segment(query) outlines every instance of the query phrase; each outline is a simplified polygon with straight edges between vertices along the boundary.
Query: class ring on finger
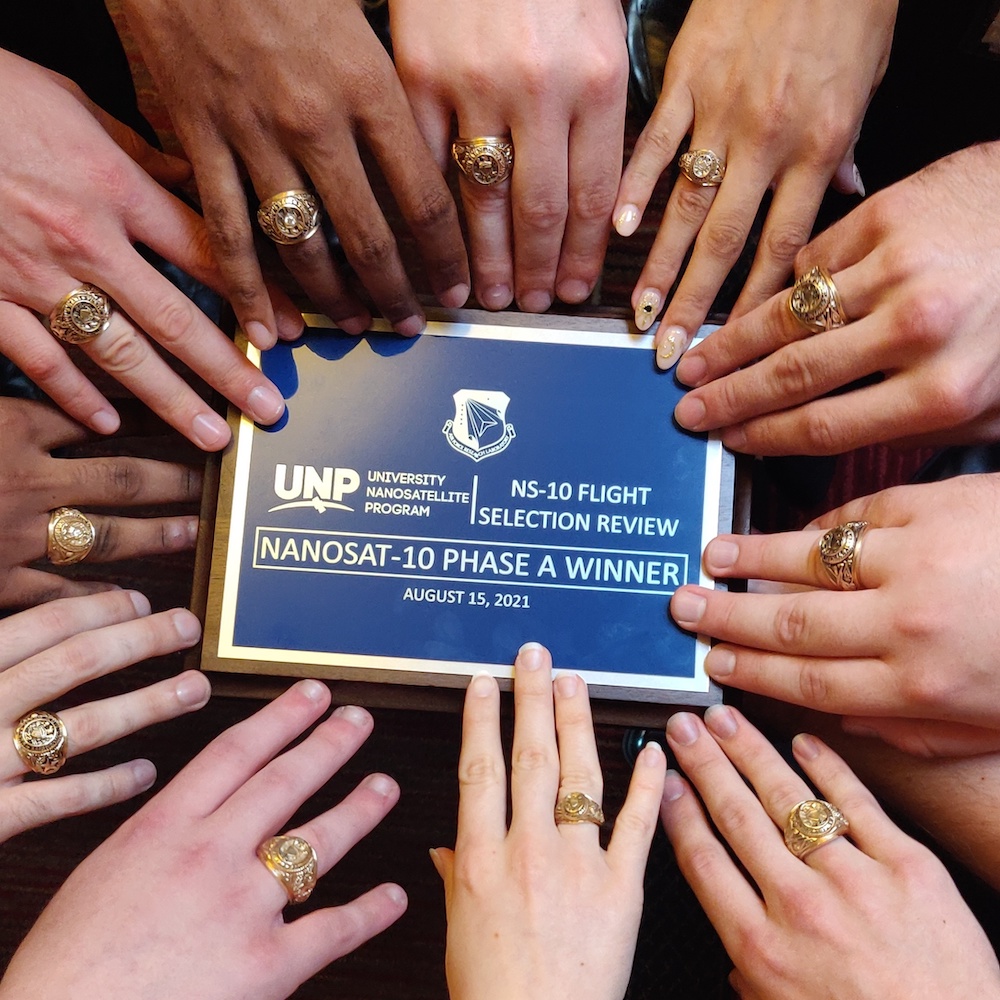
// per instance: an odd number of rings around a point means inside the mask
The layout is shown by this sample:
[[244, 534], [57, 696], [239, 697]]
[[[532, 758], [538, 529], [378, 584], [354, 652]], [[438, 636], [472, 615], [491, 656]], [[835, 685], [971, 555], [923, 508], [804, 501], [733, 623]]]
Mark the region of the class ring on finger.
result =
[[599, 826], [605, 822], [604, 812], [597, 801], [583, 792], [574, 791], [561, 796], [556, 803], [554, 810], [554, 820], [557, 825], [566, 824], [591, 823]]
[[288, 896], [290, 904], [302, 903], [308, 899], [316, 885], [318, 870], [318, 861], [316, 852], [309, 842], [298, 836], [275, 836], [261, 843], [257, 850], [257, 857], [281, 884]]
[[306, 241], [319, 231], [321, 219], [321, 212], [318, 200], [312, 193], [306, 190], [297, 189], [278, 193], [261, 202], [257, 212], [257, 220], [262, 231], [275, 243], [281, 245], [293, 245]]
[[848, 521], [829, 530], [819, 539], [818, 550], [820, 561], [830, 581], [840, 589], [850, 591], [860, 589], [860, 557], [864, 533], [870, 525], [865, 521]]
[[50, 511], [47, 532], [47, 556], [51, 563], [61, 566], [74, 564], [84, 560], [93, 548], [96, 538], [96, 530], [92, 521], [77, 508], [59, 507]]
[[844, 326], [847, 320], [837, 288], [829, 271], [824, 267], [817, 265], [798, 278], [790, 291], [787, 302], [790, 313], [801, 326], [812, 333], [823, 332]]
[[58, 715], [49, 711], [37, 710], [27, 714], [17, 721], [13, 733], [13, 741], [16, 752], [24, 764], [35, 773], [47, 776], [55, 774], [65, 763], [68, 751], [66, 726]]
[[87, 344], [109, 328], [112, 312], [112, 304], [108, 295], [94, 284], [83, 284], [65, 295], [52, 309], [47, 318], [47, 326], [50, 332], [61, 341], [76, 345]]
[[483, 136], [485, 137], [457, 138], [452, 145], [452, 157], [467, 178], [479, 185], [490, 186], [501, 183], [509, 177], [513, 164], [513, 145], [509, 136]]
[[845, 834], [849, 828], [849, 821], [838, 808], [825, 800], [807, 799], [796, 804], [790, 812], [784, 828], [784, 842], [793, 855], [802, 860], [818, 848]]
[[678, 162], [679, 169], [689, 181], [696, 185], [704, 187], [717, 186], [721, 184], [725, 176], [726, 166], [725, 160], [712, 150], [708, 149], [687, 150], [679, 157]]

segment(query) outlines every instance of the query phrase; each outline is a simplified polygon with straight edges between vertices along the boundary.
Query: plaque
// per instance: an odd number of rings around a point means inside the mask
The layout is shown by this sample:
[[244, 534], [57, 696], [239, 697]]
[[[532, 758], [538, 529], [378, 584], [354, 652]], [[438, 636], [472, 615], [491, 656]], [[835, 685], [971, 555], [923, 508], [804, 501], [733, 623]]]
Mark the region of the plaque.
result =
[[684, 582], [714, 586], [700, 566], [706, 541], [733, 526], [734, 464], [717, 439], [680, 430], [671, 415], [682, 390], [671, 374], [655, 370], [650, 336], [630, 334], [624, 321], [454, 313], [452, 322], [430, 322], [424, 335], [407, 340], [384, 330], [351, 338], [320, 316], [306, 315], [308, 330], [300, 341], [246, 354], [283, 390], [287, 414], [271, 429], [234, 414], [234, 441], [223, 458], [205, 605], [204, 668], [215, 671], [464, 688], [473, 674], [486, 669], [508, 686], [517, 649], [531, 639], [550, 647], [556, 668], [579, 672], [598, 699], [705, 705], [721, 699], [702, 668], [709, 642], [676, 627], [668, 613], [669, 596]]

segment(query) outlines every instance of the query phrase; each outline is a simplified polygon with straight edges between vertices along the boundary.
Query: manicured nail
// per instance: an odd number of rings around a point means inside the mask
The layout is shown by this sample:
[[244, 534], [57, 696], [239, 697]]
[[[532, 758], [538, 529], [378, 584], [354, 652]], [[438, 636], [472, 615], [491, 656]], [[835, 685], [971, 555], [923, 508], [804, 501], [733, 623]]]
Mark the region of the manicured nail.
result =
[[128, 595], [137, 613], [140, 617], [144, 617], [150, 614], [151, 610], [151, 606], [149, 601], [142, 593], [135, 591], [129, 591]]
[[646, 331], [651, 327], [659, 312], [662, 304], [660, 293], [653, 289], [648, 289], [643, 292], [635, 309], [634, 320], [636, 327], [641, 331]]
[[571, 304], [578, 304], [583, 302], [588, 298], [591, 293], [591, 285], [584, 281], [579, 279], [567, 279], [559, 284], [557, 288], [558, 297], [564, 302]]
[[670, 603], [671, 614], [676, 623], [684, 627], [692, 627], [697, 626], [703, 616], [707, 606], [707, 600], [703, 595], [686, 590], [680, 590], [675, 593]]
[[301, 694], [310, 701], [317, 703], [323, 699], [325, 690], [325, 685], [318, 681], [313, 679], [307, 679], [299, 682], [298, 687]]
[[711, 570], [724, 570], [732, 568], [735, 564], [739, 556], [739, 545], [731, 540], [716, 538], [706, 547], [705, 558], [706, 566]]
[[648, 741], [644, 746], [638, 757], [638, 762], [646, 766], [657, 766], [664, 755], [663, 747], [655, 741]]
[[370, 717], [368, 713], [362, 708], [352, 705], [345, 705], [337, 708], [332, 714], [342, 719], [352, 725], [361, 728], [368, 725]]
[[396, 788], [396, 782], [388, 776], [380, 773], [370, 774], [364, 781], [367, 787], [381, 797], [385, 798], [395, 794]]
[[481, 671], [476, 674], [470, 683], [470, 692], [477, 697], [487, 697], [491, 695], [495, 689], [496, 685], [492, 675], [485, 671]]
[[614, 219], [614, 227], [616, 231], [620, 236], [627, 237], [632, 236], [638, 227], [641, 217], [637, 206], [630, 204], [626, 204]]
[[275, 343], [276, 335], [262, 322], [255, 320], [251, 320], [246, 323], [245, 328], [245, 332], [250, 342], [261, 349], [266, 349], [270, 347]]
[[729, 649], [722, 646], [717, 646], [712, 648], [706, 657], [705, 666], [706, 673], [714, 680], [721, 680], [729, 677], [734, 671], [736, 664], [736, 655]]
[[665, 731], [672, 741], [682, 746], [689, 746], [696, 742], [699, 736], [698, 727], [695, 720], [695, 716], [685, 711], [674, 715], [669, 719]]
[[504, 309], [512, 303], [513, 295], [510, 285], [500, 284], [488, 287], [482, 290], [477, 296], [485, 309], [496, 310]]
[[102, 408], [94, 413], [90, 419], [90, 424], [98, 433], [107, 435], [115, 433], [119, 428], [121, 424], [120, 418], [115, 410], [107, 408]]
[[516, 665], [521, 669], [532, 671], [539, 669], [542, 665], [544, 648], [539, 644], [535, 642], [524, 643], [519, 650], [517, 656]]
[[574, 674], [563, 674], [556, 678], [554, 685], [558, 693], [561, 697], [568, 698], [573, 697], [576, 693], [579, 687], [579, 678]]
[[208, 702], [211, 693], [211, 689], [204, 675], [199, 672], [188, 672], [180, 677], [175, 686], [175, 694], [179, 702], [186, 707], [192, 709], [200, 708]]
[[795, 736], [792, 741], [793, 750], [798, 757], [810, 761], [814, 760], [819, 756], [820, 750], [819, 742], [810, 734], [803, 733]]
[[862, 198], [866, 196], [866, 190], [857, 164], [854, 164], [853, 171], [855, 186], [858, 193]]
[[453, 286], [442, 293], [439, 297], [441, 304], [447, 308], [461, 308], [467, 301], [470, 294], [470, 286], [464, 283], [460, 283]]
[[199, 621], [191, 612], [184, 610], [178, 610], [171, 613], [171, 621], [179, 638], [185, 643], [192, 644], [198, 640], [201, 634], [201, 626]]
[[413, 315], [402, 321], [393, 324], [395, 331], [405, 337], [414, 337], [422, 333], [426, 326], [426, 319], [421, 315]]
[[534, 313], [543, 313], [552, 305], [552, 296], [547, 290], [532, 290], [522, 294], [518, 298], [518, 306], [523, 312]]
[[157, 773], [155, 766], [150, 760], [144, 759], [139, 759], [131, 762], [130, 767], [134, 781], [138, 787], [138, 791], [141, 792], [148, 790], [155, 782]]
[[229, 427], [219, 415], [214, 413], [202, 412], [195, 416], [192, 422], [192, 436], [195, 443], [204, 450], [215, 451], [225, 446], [229, 441], [231, 436]]
[[704, 717], [707, 728], [714, 734], [724, 739], [730, 738], [736, 733], [738, 726], [737, 720], [731, 709], [724, 705], [713, 705], [707, 709]]
[[659, 334], [661, 338], [657, 348], [655, 358], [657, 366], [660, 370], [668, 370], [680, 359], [689, 340], [688, 333], [680, 326], [671, 326], [660, 330]]
[[685, 792], [685, 784], [678, 772], [669, 768], [666, 772], [662, 800], [666, 802], [673, 802], [680, 798]]
[[272, 424], [280, 418], [285, 409], [285, 403], [281, 395], [276, 388], [270, 385], [253, 387], [248, 396], [248, 413], [256, 422], [266, 425]]

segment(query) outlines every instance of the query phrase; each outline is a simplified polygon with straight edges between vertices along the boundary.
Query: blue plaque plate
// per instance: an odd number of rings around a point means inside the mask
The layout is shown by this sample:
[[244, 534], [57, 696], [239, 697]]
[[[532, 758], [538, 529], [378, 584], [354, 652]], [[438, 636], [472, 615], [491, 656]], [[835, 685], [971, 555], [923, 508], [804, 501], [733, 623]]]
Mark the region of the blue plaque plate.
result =
[[732, 460], [717, 440], [680, 431], [670, 416], [681, 392], [671, 375], [655, 371], [650, 337], [629, 335], [618, 321], [524, 327], [487, 322], [433, 323], [413, 341], [380, 331], [358, 338], [344, 335], [320, 316], [307, 316], [310, 328], [300, 342], [248, 354], [283, 391], [289, 408], [279, 427], [264, 430], [242, 417], [227, 464], [231, 485], [220, 495], [204, 663], [212, 669], [457, 686], [482, 669], [508, 679], [518, 646], [531, 639], [550, 647], [557, 667], [577, 671], [600, 697], [703, 704], [719, 699], [702, 668], [708, 642], [675, 627], [666, 609], [670, 596], [683, 582], [713, 586], [700, 567], [706, 541], [731, 526]]

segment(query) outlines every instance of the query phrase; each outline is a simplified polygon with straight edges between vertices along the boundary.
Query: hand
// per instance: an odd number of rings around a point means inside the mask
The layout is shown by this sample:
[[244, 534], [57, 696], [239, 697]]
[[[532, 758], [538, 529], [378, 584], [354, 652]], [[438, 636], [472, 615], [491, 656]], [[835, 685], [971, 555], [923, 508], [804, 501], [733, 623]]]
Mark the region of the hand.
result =
[[[881, 1000], [931, 996], [947, 1000], [1000, 997], [1000, 969], [989, 942], [939, 860], [896, 828], [841, 759], [815, 737], [800, 734], [792, 743], [796, 759], [823, 796], [842, 810], [850, 824], [849, 832], [799, 860], [784, 844], [781, 831], [794, 805], [815, 796], [759, 732], [731, 707], [715, 706], [706, 711], [705, 724], [688, 712], [675, 715], [667, 725], [667, 740], [701, 798], [703, 809], [685, 779], [668, 772], [661, 815], [680, 867], [719, 934], [736, 968], [729, 980], [742, 1000], [791, 1000], [818, 995], [837, 1000]], [[723, 839], [735, 853], [738, 863], [727, 851]], [[709, 827], [706, 811], [719, 833]]]
[[510, 0], [488, 5], [439, 0], [390, 0], [393, 45], [397, 68], [420, 127], [442, 170], [449, 165], [453, 118], [460, 137], [510, 136], [514, 152], [512, 178], [489, 187], [459, 176], [468, 225], [476, 297], [486, 309], [505, 309], [514, 298], [522, 312], [544, 312], [556, 297], [577, 304], [589, 297], [600, 275], [621, 168], [627, 94], [628, 59], [624, 18], [619, 0], [575, 0], [554, 4], [538, 0]]
[[[84, 428], [44, 403], [0, 397], [0, 466], [5, 472], [0, 484], [0, 607], [23, 607], [58, 598], [107, 590], [111, 585], [64, 577], [30, 565], [45, 557], [49, 512], [56, 507], [96, 507], [188, 502], [198, 501], [201, 491], [201, 474], [195, 467], [126, 456], [66, 459], [53, 457], [52, 451], [80, 443], [91, 437]], [[194, 516], [139, 518], [86, 514], [96, 529], [95, 545], [86, 558], [91, 562], [107, 562], [193, 548], [197, 538], [198, 518]]]
[[[259, 423], [273, 423], [285, 410], [280, 393], [180, 291], [143, 259], [131, 244], [141, 242], [204, 283], [218, 289], [222, 282], [206, 246], [204, 225], [194, 212], [158, 185], [138, 164], [153, 165], [161, 177], [177, 180], [187, 172], [183, 163], [157, 155], [134, 134], [105, 115], [95, 117], [92, 106], [68, 80], [0, 50], [0, 95], [8, 112], [0, 148], [0, 215], [4, 220], [4, 238], [0, 245], [0, 349], [76, 420], [101, 433], [113, 433], [119, 425], [118, 414], [40, 321], [68, 293], [87, 281], [104, 290], [116, 304], [109, 328], [83, 347], [86, 354], [199, 447], [211, 451], [224, 447], [231, 437], [227, 424], [157, 353], [141, 329]], [[286, 318], [301, 330], [301, 317], [295, 312]]]
[[[358, 707], [340, 708], [300, 744], [280, 752], [323, 714], [331, 702], [327, 687], [315, 681], [301, 681], [255, 715], [221, 735], [71, 874], [14, 956], [0, 985], [3, 1000], [30, 994], [42, 980], [68, 1000], [196, 997], [200, 1000], [227, 1000], [238, 997], [272, 1000], [289, 996], [303, 981], [393, 923], [405, 911], [406, 899], [400, 887], [385, 883], [346, 905], [316, 910], [287, 924], [281, 917], [288, 898], [281, 884], [255, 855], [257, 846], [281, 829], [298, 807], [349, 759], [371, 732], [372, 718]], [[398, 799], [399, 788], [387, 775], [370, 775], [336, 807], [287, 833], [305, 838], [316, 850], [321, 876], [386, 815]]]
[[[880, 441], [932, 444], [994, 440], [1000, 427], [1000, 297], [996, 294], [1000, 272], [1000, 143], [991, 143], [956, 152], [874, 196], [807, 246], [796, 259], [796, 274], [822, 264], [832, 273], [849, 321], [846, 326], [810, 336], [787, 310], [788, 292], [779, 293], [755, 311], [727, 324], [689, 353], [678, 367], [678, 378], [696, 388], [680, 401], [674, 414], [682, 426], [696, 431], [723, 428], [722, 441], [734, 450], [762, 454], [835, 454]], [[836, 395], [827, 394], [876, 373], [882, 378]]]
[[[149, 788], [157, 776], [152, 762], [139, 759], [97, 772], [48, 777], [25, 784], [23, 779], [28, 769], [14, 748], [13, 733], [19, 719], [82, 684], [148, 658], [194, 646], [201, 634], [197, 618], [183, 608], [151, 615], [148, 600], [137, 592], [118, 591], [62, 600], [10, 616], [0, 622], [0, 826], [0, 841], [59, 818], [84, 813], [127, 799]], [[193, 670], [136, 691], [66, 709], [59, 714], [67, 730], [67, 756], [74, 757], [156, 723], [204, 707], [210, 695], [209, 682], [201, 672]]]
[[[721, 536], [708, 544], [703, 560], [707, 572], [716, 577], [761, 580], [798, 588], [790, 593], [737, 593], [684, 586], [671, 599], [671, 613], [679, 625], [723, 641], [706, 656], [705, 671], [719, 683], [826, 712], [847, 715], [844, 729], [855, 734], [876, 735], [913, 754], [974, 753], [1000, 748], [1000, 674], [997, 670], [1000, 633], [996, 568], [1000, 555], [994, 527], [1000, 492], [1000, 475], [979, 475], [887, 490], [852, 502], [823, 516], [808, 530], [773, 535]], [[818, 559], [818, 543], [824, 530], [849, 521], [869, 521], [856, 564], [861, 590], [845, 592], [835, 588]]]
[[552, 682], [550, 656], [545, 649], [531, 642], [520, 649], [515, 665], [515, 726], [511, 775], [512, 820], [507, 829], [505, 766], [499, 728], [499, 691], [494, 679], [482, 673], [472, 680], [466, 697], [462, 751], [459, 766], [460, 799], [456, 851], [439, 849], [431, 855], [444, 881], [448, 920], [447, 971], [451, 1000], [580, 996], [621, 1000], [628, 983], [641, 913], [643, 876], [664, 778], [665, 758], [658, 744], [647, 745], [639, 756], [629, 791], [606, 852], [600, 846], [598, 829], [591, 823], [555, 825], [553, 804], [567, 792], [580, 791], [600, 802], [603, 786], [586, 688], [580, 677], [565, 673]]
[[661, 96], [624, 173], [614, 210], [616, 230], [627, 237], [636, 230], [659, 176], [675, 164], [679, 145], [689, 134], [691, 150], [711, 149], [727, 164], [722, 185], [699, 187], [680, 174], [674, 183], [656, 241], [632, 295], [636, 325], [644, 331], [654, 323], [693, 243], [693, 254], [655, 335], [657, 365], [667, 369], [677, 361], [704, 319], [725, 278], [741, 254], [767, 189], [774, 191], [753, 265], [732, 315], [740, 316], [782, 287], [797, 252], [808, 241], [824, 192], [836, 176], [839, 188], [865, 194], [852, 156], [869, 100], [886, 72], [898, 0], [857, 0], [831, 7], [815, 0], [694, 0], [668, 55]]
[[[285, 190], [315, 188], [335, 228], [348, 261], [376, 305], [399, 333], [412, 336], [421, 331], [426, 321], [403, 267], [392, 233], [373, 194], [360, 157], [359, 137], [373, 154], [420, 249], [431, 286], [444, 306], [463, 306], [469, 291], [468, 267], [454, 202], [415, 124], [391, 60], [368, 25], [357, 0], [305, 0], [292, 5], [277, 0], [126, 0], [123, 7], [195, 171], [212, 244], [238, 318], [251, 340], [261, 348], [273, 345], [277, 332], [263, 284], [237, 163], [244, 164], [261, 201]], [[334, 262], [325, 238], [319, 234], [297, 245], [279, 247], [280, 256], [311, 300], [349, 333], [367, 330], [371, 316]]]

